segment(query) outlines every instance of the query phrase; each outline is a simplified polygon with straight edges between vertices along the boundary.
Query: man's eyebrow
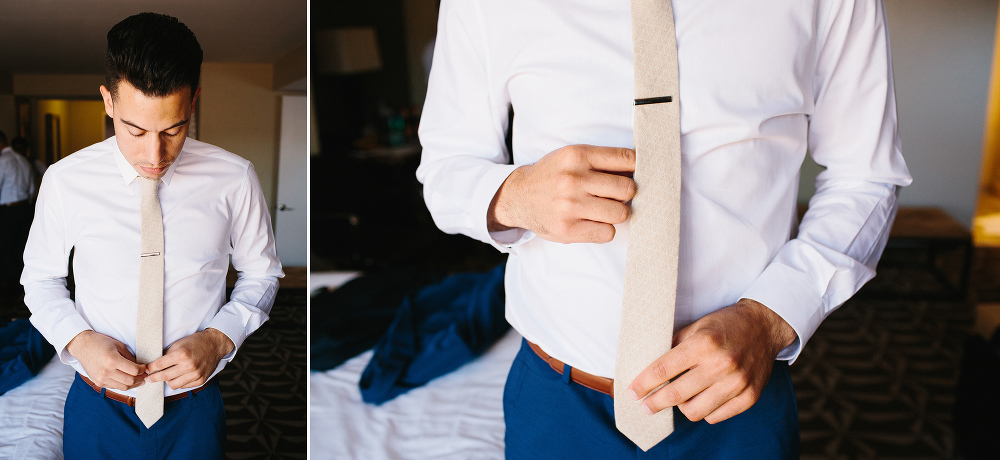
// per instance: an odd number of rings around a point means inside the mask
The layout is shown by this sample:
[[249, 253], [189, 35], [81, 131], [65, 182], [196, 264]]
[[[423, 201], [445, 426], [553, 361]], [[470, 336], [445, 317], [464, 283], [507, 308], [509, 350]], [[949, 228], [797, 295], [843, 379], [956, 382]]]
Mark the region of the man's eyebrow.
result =
[[[161, 131], [164, 131], [178, 127], [188, 123], [189, 119], [185, 119], [171, 126], [166, 128]], [[123, 119], [121, 121], [122, 123], [136, 128], [145, 131], [150, 131], [147, 129], [139, 126], [127, 120]]]

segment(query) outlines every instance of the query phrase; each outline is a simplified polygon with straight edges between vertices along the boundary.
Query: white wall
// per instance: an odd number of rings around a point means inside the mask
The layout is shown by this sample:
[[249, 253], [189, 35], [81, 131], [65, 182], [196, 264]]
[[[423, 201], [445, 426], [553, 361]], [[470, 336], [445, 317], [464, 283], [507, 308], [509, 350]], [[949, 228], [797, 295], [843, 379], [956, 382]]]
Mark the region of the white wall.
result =
[[[968, 227], [971, 222], [976, 202], [984, 137], [984, 127], [997, 17], [998, 0], [885, 0], [888, 20], [895, 78], [899, 124], [904, 156], [915, 182], [902, 190], [900, 201], [902, 205], [941, 207]], [[800, 189], [800, 201], [805, 201], [812, 192], [812, 182], [819, 168], [807, 162], [803, 169], [803, 185]]]

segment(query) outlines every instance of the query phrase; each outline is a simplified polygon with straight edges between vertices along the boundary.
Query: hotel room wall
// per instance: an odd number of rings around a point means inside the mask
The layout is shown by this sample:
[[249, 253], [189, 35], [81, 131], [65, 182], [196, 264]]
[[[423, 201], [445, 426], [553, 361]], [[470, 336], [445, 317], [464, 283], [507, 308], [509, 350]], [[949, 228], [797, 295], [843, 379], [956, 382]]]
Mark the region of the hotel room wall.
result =
[[273, 64], [223, 63], [204, 63], [202, 70], [202, 94], [199, 98], [199, 139], [233, 152], [253, 162], [272, 216], [275, 214], [276, 184], [280, 96], [273, 91]]
[[[998, 8], [998, 0], [885, 0], [894, 68], [899, 124], [904, 156], [914, 180], [912, 185], [903, 189], [899, 198], [902, 205], [941, 207], [966, 226], [971, 223], [976, 202], [984, 137], [984, 127]], [[820, 168], [808, 160], [803, 168], [799, 202], [807, 201], [813, 192], [813, 181]]]

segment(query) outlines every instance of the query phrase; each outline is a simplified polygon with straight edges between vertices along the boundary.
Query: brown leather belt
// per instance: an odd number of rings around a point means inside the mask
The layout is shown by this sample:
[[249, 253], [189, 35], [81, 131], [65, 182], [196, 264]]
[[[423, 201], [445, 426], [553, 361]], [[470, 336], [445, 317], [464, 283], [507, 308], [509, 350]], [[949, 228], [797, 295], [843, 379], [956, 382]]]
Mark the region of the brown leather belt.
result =
[[[613, 379], [593, 375], [571, 367], [570, 374], [570, 380], [592, 390], [600, 392], [612, 397], [614, 393]], [[550, 356], [537, 345], [527, 340], [527, 342], [531, 349], [541, 358], [549, 364], [552, 369], [562, 375], [565, 364], [559, 360]]]
[[[110, 391], [104, 391], [104, 397], [127, 405], [131, 407], [135, 407], [135, 398]], [[163, 402], [169, 402], [185, 398], [190, 394], [197, 393], [208, 386], [208, 384], [215, 378], [213, 377], [201, 387], [181, 393], [165, 397]], [[98, 385], [85, 376], [79, 374], [83, 381], [86, 383], [99, 393], [102, 391], [102, 387]]]

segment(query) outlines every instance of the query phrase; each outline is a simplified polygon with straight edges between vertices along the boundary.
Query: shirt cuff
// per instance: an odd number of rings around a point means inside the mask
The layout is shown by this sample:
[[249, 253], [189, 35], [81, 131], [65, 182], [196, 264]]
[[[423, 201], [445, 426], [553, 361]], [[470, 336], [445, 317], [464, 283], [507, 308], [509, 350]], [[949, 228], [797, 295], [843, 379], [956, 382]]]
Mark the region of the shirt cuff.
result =
[[815, 291], [810, 282], [803, 274], [785, 265], [772, 263], [761, 274], [741, 297], [756, 301], [766, 306], [776, 313], [790, 325], [797, 334], [796, 340], [777, 355], [777, 360], [788, 360], [791, 364], [797, 359], [803, 347], [822, 321], [823, 300]]
[[[77, 335], [92, 328], [83, 317], [78, 314], [64, 318], [52, 328], [52, 344], [57, 351], [61, 362], [68, 365], [73, 365], [79, 361], [70, 354], [66, 347]], [[34, 326], [38, 329], [38, 325]]]
[[472, 222], [473, 238], [491, 245], [500, 251], [506, 253], [516, 252], [516, 247], [533, 238], [535, 234], [528, 229], [516, 228], [494, 232], [488, 230], [487, 217], [490, 205], [499, 189], [513, 171], [520, 166], [514, 165], [498, 165], [483, 174], [473, 194], [471, 214], [466, 217]]
[[227, 336], [234, 344], [233, 350], [221, 359], [230, 362], [233, 360], [237, 352], [247, 336], [244, 320], [236, 314], [226, 308], [230, 304], [226, 304], [212, 320], [207, 327], [218, 330]]

